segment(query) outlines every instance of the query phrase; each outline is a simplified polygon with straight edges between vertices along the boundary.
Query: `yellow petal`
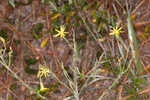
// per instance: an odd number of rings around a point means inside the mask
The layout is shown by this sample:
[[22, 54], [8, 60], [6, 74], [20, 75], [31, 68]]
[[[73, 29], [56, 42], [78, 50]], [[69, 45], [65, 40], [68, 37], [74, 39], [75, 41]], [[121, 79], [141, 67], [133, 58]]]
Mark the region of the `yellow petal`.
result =
[[70, 32], [64, 32], [66, 34]]
[[60, 31], [64, 32], [65, 28], [65, 26], [63, 25], [61, 26], [60, 27]]
[[49, 88], [42, 88], [41, 87], [40, 92], [45, 92], [49, 90]]
[[102, 74], [103, 73], [108, 72], [108, 70], [106, 69], [101, 69]]
[[13, 52], [12, 48], [10, 46], [10, 50], [8, 54], [11, 56]]
[[42, 48], [46, 45], [49, 39], [48, 37], [46, 38], [42, 41], [42, 42], [40, 46]]
[[111, 33], [108, 34], [110, 35], [115, 35], [115, 33], [113, 32]]
[[0, 37], [0, 41], [4, 42], [2, 43], [5, 44], [5, 39], [2, 37]]
[[95, 23], [96, 21], [96, 19], [93, 19], [92, 22]]
[[53, 36], [56, 37], [57, 37], [61, 34], [57, 34], [55, 35]]
[[53, 20], [60, 16], [60, 13], [55, 14], [53, 17], [50, 18]]
[[59, 33], [60, 31], [56, 29], [54, 30]]

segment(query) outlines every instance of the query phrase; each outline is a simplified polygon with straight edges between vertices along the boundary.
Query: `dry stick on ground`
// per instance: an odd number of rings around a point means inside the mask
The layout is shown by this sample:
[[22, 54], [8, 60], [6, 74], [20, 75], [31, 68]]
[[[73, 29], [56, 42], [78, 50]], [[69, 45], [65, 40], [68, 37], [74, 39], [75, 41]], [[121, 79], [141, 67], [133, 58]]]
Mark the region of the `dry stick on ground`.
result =
[[[116, 100], [121, 100], [122, 96], [121, 98], [121, 94], [123, 90], [123, 85], [121, 85], [117, 96]], [[129, 70], [125, 76], [124, 75], [123, 84], [124, 84], [127, 79], [128, 76], [130, 71]]]
[[6, 17], [7, 9], [7, 4], [8, 0], [1, 0], [1, 8], [3, 17]]
[[[148, 69], [147, 71], [148, 68], [146, 68], [150, 66], [145, 66], [142, 60], [141, 61], [144, 71], [141, 73], [139, 74], [142, 75], [145, 73], [149, 73]], [[142, 57], [141, 56], [141, 58], [142, 58]]]
[[70, 91], [66, 91], [63, 95], [63, 99], [64, 100], [64, 98], [66, 98], [71, 95], [71, 92]]
[[120, 7], [121, 8], [123, 9], [123, 13], [126, 12], [126, 11], [122, 4], [117, 0], [115, 0]]
[[[1, 80], [2, 84], [0, 88], [0, 92], [1, 94], [2, 90], [6, 88], [6, 84], [8, 83], [8, 80], [9, 79], [5, 80], [2, 82]], [[0, 77], [2, 77], [1, 75]]]
[[4, 28], [11, 30], [12, 32], [16, 32], [16, 28], [12, 25], [8, 23], [4, 22], [0, 22], [0, 30], [2, 28], [6, 29]]
[[143, 45], [148, 42], [150, 42], [150, 39], [148, 39], [144, 41], [140, 44], [139, 48], [140, 46], [139, 50], [141, 50]]
[[144, 5], [145, 0], [142, 0], [131, 13], [131, 16], [135, 14], [138, 9], [142, 6], [143, 3]]
[[10, 85], [9, 86], [10, 82], [9, 79], [11, 79], [7, 76], [10, 76], [8, 74], [9, 72], [7, 70], [5, 77], [6, 75], [6, 80], [9, 80], [7, 81], [8, 83], [4, 85], [8, 86], [6, 88], [6, 100], [8, 100], [9, 93], [9, 89]]
[[36, 16], [35, 18], [36, 15], [35, 14], [35, 6], [32, 2], [32, 16], [35, 21]]
[[22, 22], [23, 23], [27, 21], [32, 15], [32, 13], [30, 14], [23, 19]]
[[111, 15], [112, 13], [112, 8], [113, 0], [106, 0], [108, 4], [106, 5], [108, 5], [107, 9]]
[[134, 26], [137, 27], [144, 26], [142, 25], [150, 24], [150, 21], [142, 21], [140, 22], [136, 23], [138, 22], [134, 22]]
[[[148, 42], [150, 42], [150, 39], [147, 39], [143, 41], [139, 46], [140, 47], [139, 50], [140, 52], [143, 48], [141, 47], [144, 47], [142, 46]], [[150, 64], [149, 64], [145, 66], [144, 65], [143, 63], [144, 71], [148, 73], [148, 70], [150, 66]], [[143, 71], [143, 73], [144, 73], [144, 72]], [[141, 72], [141, 74], [142, 74], [142, 73]]]
[[4, 19], [4, 17], [2, 13], [0, 11], [0, 20], [1, 18]]
[[123, 22], [120, 17], [116, 7], [114, 3], [113, 6], [113, 7], [117, 17], [119, 21], [119, 25], [120, 23], [123, 24]]
[[[147, 19], [150, 15], [150, 10], [148, 13], [147, 11], [144, 15], [143, 14], [139, 20], [145, 20], [143, 19], [147, 17]], [[150, 7], [148, 8], [149, 10], [150, 8]]]
[[40, 52], [40, 51], [37, 50], [36, 47], [29, 42], [26, 42], [27, 45], [30, 50], [31, 48], [31, 50], [36, 57], [36, 59], [38, 59], [41, 63], [43, 59], [43, 57]]
[[[14, 35], [16, 32], [18, 39], [20, 41], [19, 45], [17, 46], [17, 55], [18, 55], [19, 61], [18, 61], [19, 64], [18, 64], [20, 69], [21, 69], [21, 72], [24, 69], [24, 59], [23, 59], [23, 52], [22, 52], [22, 47], [23, 47], [23, 36], [22, 35], [23, 35], [23, 33], [19, 31], [20, 26], [19, 23], [16, 23], [15, 26], [14, 26], [16, 30], [15, 30]], [[23, 76], [22, 78], [24, 78], [24, 75], [23, 74], [24, 74], [24, 71], [22, 73], [20, 73], [22, 77]], [[20, 13], [20, 10], [18, 10], [18, 13]], [[18, 16], [18, 19], [20, 16]], [[19, 15], [20, 15], [20, 14]]]
[[[7, 87], [7, 91], [11, 93], [13, 96], [17, 98], [17, 100], [19, 100], [19, 99], [18, 95], [13, 92], [13, 91], [8, 88]], [[8, 100], [10, 100], [9, 98]]]
[[145, 68], [146, 71], [149, 72], [148, 70], [150, 67], [150, 62]]
[[9, 83], [8, 79], [6, 80], [2, 83], [2, 85], [0, 89], [0, 93], [1, 91], [1, 90], [6, 89], [8, 90], [6, 91], [9, 91], [13, 96], [17, 98], [17, 100], [19, 100], [18, 96], [12, 91], [9, 89], [7, 84]]

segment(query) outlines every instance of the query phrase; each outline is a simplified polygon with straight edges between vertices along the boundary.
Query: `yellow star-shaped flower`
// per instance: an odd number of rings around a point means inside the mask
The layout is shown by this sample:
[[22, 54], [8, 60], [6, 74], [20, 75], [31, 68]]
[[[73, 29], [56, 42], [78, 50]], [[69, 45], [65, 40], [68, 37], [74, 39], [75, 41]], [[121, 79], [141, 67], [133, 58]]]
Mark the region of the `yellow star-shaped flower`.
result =
[[59, 33], [53, 36], [56, 37], [58, 37], [59, 36], [63, 38], [65, 37], [65, 35], [69, 32], [63, 32], [65, 31], [65, 27], [66, 26], [62, 25], [60, 26], [60, 30], [56, 30], [58, 29], [55, 30]]
[[40, 78], [44, 76], [45, 77], [49, 76], [50, 72], [50, 71], [47, 66], [44, 66], [40, 64], [39, 66], [39, 70], [37, 76], [38, 77]]
[[40, 88], [39, 92], [40, 91], [41, 92], [45, 92], [51, 89], [47, 88]]
[[119, 38], [120, 33], [123, 33], [122, 28], [123, 27], [119, 27], [118, 26], [114, 27], [111, 33], [108, 34], [111, 35], [115, 35], [117, 39], [118, 38]]

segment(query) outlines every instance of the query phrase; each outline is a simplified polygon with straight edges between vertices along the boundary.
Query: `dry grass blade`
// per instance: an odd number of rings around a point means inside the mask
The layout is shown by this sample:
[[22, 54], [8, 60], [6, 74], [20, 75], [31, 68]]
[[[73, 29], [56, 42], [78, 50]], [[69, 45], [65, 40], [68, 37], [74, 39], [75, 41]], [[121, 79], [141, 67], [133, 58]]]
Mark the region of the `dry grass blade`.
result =
[[114, 3], [113, 6], [113, 7], [117, 17], [119, 21], [119, 25], [121, 23], [122, 25], [123, 22], [120, 17], [119, 14], [119, 13]]
[[132, 16], [137, 10], [138, 9], [144, 4], [145, 0], [141, 0], [141, 1], [138, 5], [137, 7], [136, 5], [136, 7], [131, 13]]
[[134, 23], [136, 27], [138, 27], [148, 24], [150, 24], [150, 21], [141, 21], [143, 22]]

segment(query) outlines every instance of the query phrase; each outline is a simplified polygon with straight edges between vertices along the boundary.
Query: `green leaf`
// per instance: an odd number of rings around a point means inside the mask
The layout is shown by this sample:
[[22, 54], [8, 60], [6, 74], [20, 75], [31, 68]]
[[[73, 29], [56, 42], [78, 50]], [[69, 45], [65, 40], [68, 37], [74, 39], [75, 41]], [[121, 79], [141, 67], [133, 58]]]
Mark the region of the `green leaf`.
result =
[[27, 65], [24, 69], [24, 71], [28, 74], [37, 74], [38, 70], [31, 68], [30, 64], [31, 65], [32, 65], [36, 64], [37, 60], [34, 58], [25, 58], [25, 61]]
[[143, 70], [140, 58], [139, 54], [138, 45], [136, 38], [135, 31], [134, 33], [134, 28], [132, 23], [131, 14], [130, 16], [130, 11], [128, 11], [127, 26], [128, 24], [128, 34], [130, 42], [130, 44], [132, 52], [132, 56], [134, 57], [137, 69], [140, 73], [144, 71]]
[[12, 85], [11, 83], [10, 89], [13, 90], [17, 88], [17, 83], [13, 83]]
[[58, 10], [55, 4], [51, 1], [49, 1], [49, 3], [53, 9], [57, 12]]
[[25, 58], [25, 61], [27, 65], [32, 65], [36, 63], [38, 61], [34, 58], [27, 58], [29, 59]]
[[43, 28], [43, 24], [42, 23], [38, 23], [40, 24], [37, 24], [33, 27], [32, 32], [33, 37], [37, 39], [41, 38], [43, 36], [39, 33], [41, 33]]
[[0, 32], [0, 36], [4, 38], [6, 40], [8, 40], [8, 34], [9, 30], [3, 29], [1, 29]]
[[37, 74], [38, 72], [38, 70], [30, 68], [30, 66], [26, 66], [24, 69], [24, 71], [28, 74]]

